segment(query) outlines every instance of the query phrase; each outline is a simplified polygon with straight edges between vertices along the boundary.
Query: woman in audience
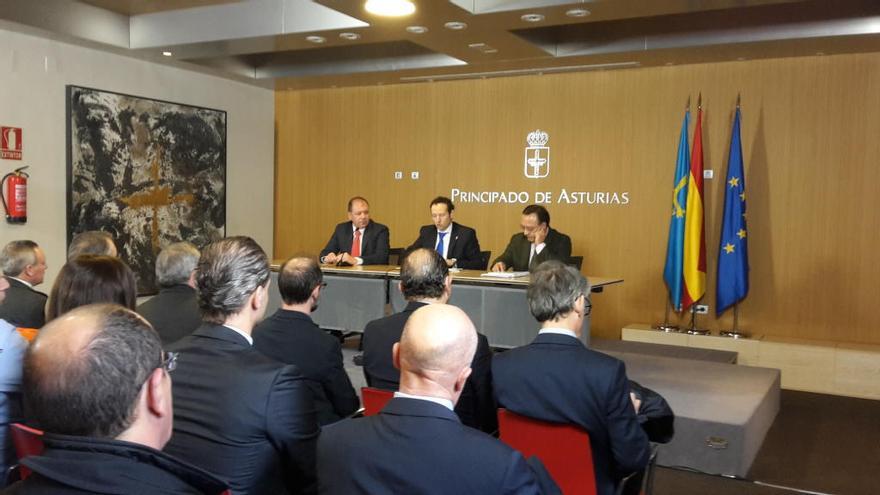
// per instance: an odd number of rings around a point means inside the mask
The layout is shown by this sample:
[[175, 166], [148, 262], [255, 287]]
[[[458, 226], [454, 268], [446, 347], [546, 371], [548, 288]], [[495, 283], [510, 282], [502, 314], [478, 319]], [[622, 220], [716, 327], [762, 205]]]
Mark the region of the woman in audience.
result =
[[62, 268], [52, 288], [46, 308], [46, 322], [50, 321], [72, 309], [85, 305], [99, 302], [116, 303], [134, 310], [136, 305], [136, 281], [133, 273], [126, 263], [117, 258], [103, 255], [82, 255], [67, 262]]

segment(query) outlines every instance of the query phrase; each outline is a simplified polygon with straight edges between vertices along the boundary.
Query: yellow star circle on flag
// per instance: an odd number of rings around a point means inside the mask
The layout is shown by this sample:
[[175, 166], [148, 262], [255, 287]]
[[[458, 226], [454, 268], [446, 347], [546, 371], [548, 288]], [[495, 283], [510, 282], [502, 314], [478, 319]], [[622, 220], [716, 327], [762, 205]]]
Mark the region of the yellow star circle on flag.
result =
[[737, 177], [733, 177], [727, 182], [729, 183], [731, 187], [737, 187], [739, 184], [739, 178]]
[[735, 245], [728, 243], [723, 248], [727, 254], [730, 254], [734, 252]]
[[740, 229], [737, 233], [737, 236], [741, 239], [746, 237], [746, 232], [744, 229]]

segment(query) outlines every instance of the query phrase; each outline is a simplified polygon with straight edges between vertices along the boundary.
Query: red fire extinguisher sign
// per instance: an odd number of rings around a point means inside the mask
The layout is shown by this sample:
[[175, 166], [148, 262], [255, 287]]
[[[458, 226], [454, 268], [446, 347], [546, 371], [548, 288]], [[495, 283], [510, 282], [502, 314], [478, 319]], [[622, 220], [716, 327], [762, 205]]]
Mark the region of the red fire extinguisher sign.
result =
[[18, 160], [22, 159], [22, 128], [0, 126], [0, 158], [5, 159]]

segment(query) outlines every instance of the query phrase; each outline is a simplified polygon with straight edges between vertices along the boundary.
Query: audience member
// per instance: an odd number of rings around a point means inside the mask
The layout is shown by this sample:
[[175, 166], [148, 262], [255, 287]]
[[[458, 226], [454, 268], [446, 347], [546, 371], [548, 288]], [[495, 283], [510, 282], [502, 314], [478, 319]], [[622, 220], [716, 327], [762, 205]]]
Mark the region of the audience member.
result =
[[193, 244], [186, 242], [177, 242], [169, 245], [162, 249], [157, 257], [155, 267], [156, 279], [160, 289], [158, 294], [137, 307], [137, 311], [151, 323], [166, 346], [192, 333], [202, 322], [196, 298], [195, 279], [195, 270], [201, 253]]
[[115, 243], [111, 235], [102, 231], [85, 231], [74, 236], [69, 245], [66, 259], [71, 260], [81, 255], [89, 254], [116, 257], [118, 254]]
[[[409, 318], [400, 340], [393, 347], [393, 361], [400, 370], [400, 389], [377, 416], [344, 420], [324, 428], [318, 442], [318, 473], [321, 493], [332, 495], [379, 494], [541, 494], [541, 488], [534, 472], [519, 453], [497, 440], [481, 432], [463, 426], [452, 410], [464, 389], [477, 345], [477, 335], [473, 325], [465, 313], [456, 307], [440, 304], [431, 304], [416, 310]], [[556, 487], [541, 470], [542, 479], [552, 488]]]
[[114, 256], [84, 254], [69, 260], [61, 269], [50, 292], [45, 318], [50, 321], [70, 310], [80, 306], [96, 303], [117, 303], [129, 309], [135, 309], [137, 293], [135, 277], [132, 271], [125, 262]]
[[294, 366], [284, 365], [265, 356], [252, 347], [252, 328], [262, 319], [267, 306], [270, 275], [268, 257], [255, 241], [247, 237], [231, 237], [214, 242], [204, 248], [197, 268], [198, 303], [205, 323], [191, 334], [171, 346], [169, 350], [180, 353], [173, 388], [175, 410], [173, 438], [166, 448], [166, 452], [204, 468], [228, 481], [234, 493], [261, 494], [310, 493], [316, 488], [314, 466], [315, 444], [319, 431], [312, 398], [306, 381]]
[[495, 357], [492, 367], [496, 399], [499, 406], [525, 416], [545, 421], [578, 425], [589, 433], [598, 494], [612, 495], [619, 481], [628, 474], [645, 468], [650, 454], [649, 442], [636, 417], [639, 404], [631, 395], [623, 362], [601, 353], [586, 348], [579, 338], [584, 320], [591, 310], [587, 280], [574, 268], [555, 260], [542, 263], [533, 274], [527, 293], [530, 312], [543, 326], [531, 344], [504, 352]]
[[[446, 262], [434, 249], [419, 248], [413, 251], [404, 259], [401, 269], [400, 289], [409, 304], [399, 313], [370, 322], [365, 328], [362, 338], [364, 375], [369, 386], [389, 390], [397, 390], [401, 375], [392, 362], [392, 346], [399, 341], [406, 322], [416, 310], [429, 304], [446, 303], [451, 295], [452, 286]], [[492, 353], [485, 335], [477, 334], [478, 340], [477, 350], [471, 365], [473, 371], [466, 383], [466, 387], [455, 409], [464, 424], [491, 433], [497, 430], [496, 408], [492, 395], [492, 384], [491, 369]]]
[[4, 302], [0, 303], [0, 318], [18, 327], [33, 328], [41, 328], [45, 322], [45, 308], [47, 297], [44, 293], [34, 290], [34, 286], [42, 284], [47, 266], [44, 252], [35, 242], [28, 240], [17, 240], [7, 244], [0, 255], [0, 266], [9, 284]]
[[370, 220], [369, 205], [367, 200], [361, 197], [354, 197], [348, 201], [348, 215], [349, 221], [338, 224], [325, 247], [320, 254], [320, 262], [327, 264], [371, 265], [388, 263], [389, 251], [389, 232], [388, 227]]
[[174, 369], [174, 355], [163, 354], [158, 337], [145, 320], [132, 311], [114, 304], [100, 304], [80, 307], [45, 325], [26, 356], [24, 370], [25, 399], [28, 416], [44, 432], [45, 451], [41, 455], [25, 457], [20, 463], [33, 472], [27, 479], [12, 486], [4, 494], [141, 494], [152, 493], [175, 494], [217, 494], [226, 488], [223, 482], [207, 473], [161, 452], [172, 433], [172, 407], [170, 371]]
[[323, 286], [323, 276], [317, 261], [311, 258], [292, 258], [284, 263], [279, 271], [278, 284], [283, 306], [256, 327], [254, 333], [254, 347], [267, 356], [281, 362], [296, 365], [302, 375], [307, 378], [313, 396], [319, 424], [323, 425], [337, 421], [355, 412], [359, 406], [359, 399], [345, 370], [339, 341], [323, 331], [312, 321], [310, 314], [317, 309]]
[[[9, 467], [15, 463], [15, 453], [8, 430], [9, 424], [22, 421], [21, 406], [22, 363], [27, 347], [27, 343], [16, 330], [15, 326], [0, 318], [0, 450], [0, 472], [6, 473]], [[0, 304], [4, 300], [11, 285], [5, 277], [0, 277]], [[5, 483], [5, 475], [0, 478], [0, 487]]]

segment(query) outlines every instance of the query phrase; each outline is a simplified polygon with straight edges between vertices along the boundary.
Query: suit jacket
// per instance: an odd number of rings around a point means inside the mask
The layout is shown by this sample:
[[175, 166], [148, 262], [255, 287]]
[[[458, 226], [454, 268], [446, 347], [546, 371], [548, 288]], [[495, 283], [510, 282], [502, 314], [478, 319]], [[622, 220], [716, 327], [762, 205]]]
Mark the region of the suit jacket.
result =
[[[398, 390], [400, 375], [398, 370], [392, 365], [392, 345], [399, 341], [405, 324], [411, 314], [426, 303], [410, 301], [402, 312], [370, 322], [366, 326], [362, 337], [363, 351], [363, 369], [368, 386], [389, 390]], [[494, 433], [497, 429], [497, 420], [496, 407], [492, 392], [492, 379], [491, 364], [493, 355], [486, 336], [478, 333], [478, 346], [471, 366], [473, 370], [466, 384], [455, 410], [464, 424], [488, 433]]]
[[198, 306], [196, 289], [184, 284], [171, 287], [161, 288], [157, 295], [137, 307], [137, 312], [150, 322], [159, 335], [164, 347], [190, 334], [202, 324], [201, 314]]
[[317, 459], [320, 493], [331, 495], [382, 494], [460, 495], [513, 494], [541, 494], [536, 477], [521, 454], [495, 439], [473, 429], [464, 427], [453, 413], [443, 406], [429, 401], [406, 398], [393, 398], [377, 416], [345, 420], [326, 427], [319, 438]]
[[543, 262], [550, 260], [558, 260], [568, 264], [572, 249], [570, 237], [551, 228], [545, 240], [545, 246], [541, 253], [535, 255], [530, 265], [529, 260], [531, 244], [524, 234], [519, 233], [512, 236], [504, 252], [492, 262], [491, 266], [500, 261], [505, 263], [506, 267], [511, 268], [515, 271], [531, 271]]
[[6, 298], [0, 305], [0, 318], [17, 327], [34, 328], [40, 329], [45, 323], [45, 307], [47, 300], [46, 294], [42, 293], [11, 277], [6, 277], [10, 285], [6, 293]]
[[173, 373], [174, 432], [164, 450], [169, 454], [206, 470], [228, 482], [234, 493], [263, 494], [312, 493], [315, 489], [314, 450], [319, 429], [309, 388], [295, 366], [284, 365], [265, 356], [251, 346], [243, 336], [224, 326], [205, 323], [192, 334], [172, 345], [169, 350], [179, 353], [176, 369]]
[[[479, 242], [474, 229], [453, 222], [451, 232], [444, 242], [448, 242], [447, 259], [457, 259], [456, 266], [465, 269], [486, 270], [485, 266], [481, 263]], [[435, 249], [437, 242], [437, 228], [434, 224], [421, 227], [419, 237], [406, 250], [410, 251], [419, 248]]]
[[[387, 264], [389, 253], [389, 231], [387, 227], [371, 220], [364, 231], [361, 243], [361, 257], [364, 265]], [[345, 252], [350, 254], [353, 238], [353, 225], [351, 221], [338, 224], [325, 247], [319, 255], [323, 257], [332, 252], [336, 253]]]
[[302, 375], [307, 378], [317, 412], [318, 423], [322, 425], [334, 422], [355, 412], [359, 406], [359, 399], [344, 368], [341, 347], [338, 340], [321, 330], [312, 320], [309, 315], [296, 311], [278, 309], [274, 314], [259, 324], [254, 331], [254, 347], [267, 356], [279, 362], [296, 365]]
[[[0, 319], [0, 468], [5, 473], [8, 468], [15, 463], [16, 459], [15, 451], [9, 431], [9, 424], [23, 421], [22, 398], [23, 359], [29, 344], [23, 339], [14, 326]], [[0, 480], [1, 488], [6, 480]]]
[[639, 424], [629, 394], [629, 388], [623, 362], [604, 354], [587, 349], [580, 340], [566, 335], [552, 334], [539, 334], [531, 344], [499, 354], [493, 361], [493, 377], [498, 405], [521, 415], [551, 422], [579, 425], [589, 433], [596, 477], [597, 490], [600, 495], [613, 495], [617, 482], [627, 474], [644, 468], [648, 461], [650, 450], [648, 439]]

